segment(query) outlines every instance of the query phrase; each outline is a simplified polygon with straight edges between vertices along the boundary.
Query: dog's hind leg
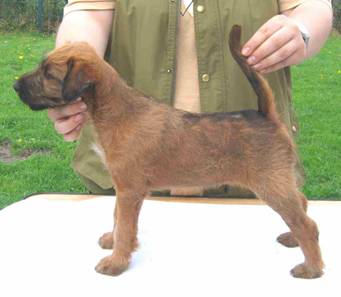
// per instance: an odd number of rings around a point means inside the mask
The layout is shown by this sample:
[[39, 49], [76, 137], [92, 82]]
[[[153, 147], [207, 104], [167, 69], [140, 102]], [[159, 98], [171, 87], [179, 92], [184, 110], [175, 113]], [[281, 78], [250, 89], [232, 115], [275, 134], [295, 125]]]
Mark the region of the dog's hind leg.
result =
[[286, 184], [282, 187], [268, 183], [266, 188], [253, 189], [257, 196], [263, 200], [281, 216], [290, 229], [292, 234], [297, 241], [302, 250], [305, 257], [304, 263], [298, 265], [291, 270], [291, 274], [295, 277], [304, 278], [315, 278], [320, 277], [323, 273], [323, 269], [324, 265], [322, 259], [318, 239], [318, 230], [315, 222], [307, 216], [306, 212], [302, 203], [302, 194], [289, 184]]
[[[283, 245], [290, 248], [297, 247], [299, 246], [299, 244], [292, 232], [287, 232], [282, 234], [277, 237], [277, 241]], [[308, 202], [304, 194], [300, 192], [298, 192], [298, 194], [300, 197], [303, 209], [307, 213]]]
[[132, 252], [138, 247], [137, 236], [137, 232], [138, 218], [145, 194], [145, 192], [142, 192], [130, 190], [124, 191], [117, 189], [117, 197], [115, 209], [116, 217], [113, 237], [114, 247], [112, 255], [104, 258], [100, 261], [96, 267], [96, 271], [103, 274], [112, 275], [120, 275], [129, 265]]

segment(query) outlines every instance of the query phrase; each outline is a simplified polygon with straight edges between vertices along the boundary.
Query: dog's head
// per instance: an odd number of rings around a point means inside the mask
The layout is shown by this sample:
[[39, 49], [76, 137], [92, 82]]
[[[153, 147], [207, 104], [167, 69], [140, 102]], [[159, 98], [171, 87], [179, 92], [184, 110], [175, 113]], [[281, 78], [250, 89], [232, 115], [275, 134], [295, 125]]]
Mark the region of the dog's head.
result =
[[99, 68], [99, 58], [93, 48], [86, 43], [81, 42], [68, 44], [51, 52], [41, 63], [36, 70], [25, 74], [18, 79], [13, 86], [16, 91], [23, 102], [28, 105], [33, 110], [41, 110], [50, 107], [55, 107], [69, 103], [88, 92], [93, 92], [98, 80]]

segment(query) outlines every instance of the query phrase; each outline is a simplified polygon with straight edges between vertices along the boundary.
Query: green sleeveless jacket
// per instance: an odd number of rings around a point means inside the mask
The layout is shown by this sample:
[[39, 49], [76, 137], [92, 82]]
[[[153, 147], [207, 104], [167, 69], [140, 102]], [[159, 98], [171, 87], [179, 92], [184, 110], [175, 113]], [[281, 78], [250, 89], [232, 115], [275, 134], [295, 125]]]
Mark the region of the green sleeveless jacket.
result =
[[[257, 102], [256, 97], [248, 82], [231, 56], [228, 47], [228, 38], [231, 27], [235, 24], [242, 24], [242, 42], [244, 43], [269, 19], [279, 13], [278, 0], [195, 0], [194, 5], [194, 18], [196, 39], [201, 107], [202, 112], [235, 111], [246, 109], [257, 109]], [[180, 14], [180, 0], [117, 0], [114, 15], [113, 29], [107, 59], [127, 82], [131, 86], [154, 98], [169, 104], [173, 102], [175, 76], [176, 55], [177, 25]], [[112, 183], [108, 173], [97, 156], [91, 148], [93, 142], [92, 133], [92, 127], [86, 126], [83, 130], [72, 165], [93, 192], [101, 192], [112, 188]], [[291, 84], [289, 68], [285, 68], [267, 76], [271, 86], [274, 90], [278, 110], [290, 131], [296, 126], [291, 106]]]

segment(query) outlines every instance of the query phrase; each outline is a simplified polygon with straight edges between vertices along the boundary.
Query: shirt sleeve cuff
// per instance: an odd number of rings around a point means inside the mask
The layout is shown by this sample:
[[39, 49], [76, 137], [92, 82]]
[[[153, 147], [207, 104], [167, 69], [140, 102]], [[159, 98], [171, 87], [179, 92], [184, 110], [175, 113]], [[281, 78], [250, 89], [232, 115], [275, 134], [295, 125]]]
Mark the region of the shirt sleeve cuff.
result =
[[327, 5], [330, 9], [332, 8], [331, 1], [329, 0], [293, 0], [295, 1], [287, 0], [288, 1], [283, 0], [281, 1], [280, 2], [280, 12], [286, 11], [286, 10], [294, 8], [301, 4], [306, 2], [313, 1], [321, 2]]
[[84, 10], [114, 10], [115, 6], [115, 2], [113, 1], [69, 1], [69, 2], [64, 8], [64, 16], [70, 13], [70, 12]]

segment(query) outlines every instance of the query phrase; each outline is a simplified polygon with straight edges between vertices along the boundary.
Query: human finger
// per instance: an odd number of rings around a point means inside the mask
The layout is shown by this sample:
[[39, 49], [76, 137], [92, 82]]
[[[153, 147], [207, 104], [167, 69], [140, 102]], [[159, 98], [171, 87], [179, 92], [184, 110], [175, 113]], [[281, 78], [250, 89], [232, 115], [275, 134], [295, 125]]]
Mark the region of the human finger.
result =
[[64, 135], [64, 140], [70, 142], [74, 141], [78, 139], [81, 131], [82, 125], [78, 125], [77, 127], [70, 132]]
[[263, 74], [264, 74], [276, 71], [285, 67], [299, 63], [301, 60], [301, 55], [302, 55], [299, 50], [298, 50], [285, 59], [281, 60], [281, 61], [271, 65], [271, 66], [268, 67], [261, 70], [259, 71]]
[[78, 126], [83, 124], [85, 120], [85, 114], [81, 113], [78, 113], [78, 114], [65, 118], [60, 119], [55, 121], [54, 126], [56, 131], [60, 134], [65, 135], [72, 132], [72, 131], [78, 127]]
[[242, 54], [245, 56], [250, 56], [260, 45], [277, 31], [282, 28], [286, 17], [282, 15], [277, 15], [269, 20], [257, 30], [255, 34], [249, 39], [243, 47], [242, 50]]
[[251, 57], [248, 58], [248, 63], [251, 65], [255, 65], [259, 63], [262, 63], [265, 58], [275, 53], [280, 49], [282, 48], [293, 39], [294, 39], [296, 35], [295, 34], [292, 29], [287, 27], [288, 26], [283, 27], [277, 31], [266, 40], [252, 53]]
[[[292, 39], [286, 44], [265, 58], [255, 65], [253, 67], [255, 70], [260, 71], [271, 67], [284, 61], [286, 61], [287, 66], [295, 64], [299, 62], [305, 54], [305, 48], [304, 43], [302, 40], [303, 45], [300, 44], [301, 40]], [[295, 57], [295, 59], [292, 58]]]
[[54, 122], [61, 119], [66, 118], [79, 113], [87, 110], [87, 107], [85, 103], [79, 98], [73, 103], [68, 104], [61, 106], [60, 106], [53, 108], [49, 108], [48, 111], [48, 116], [52, 122]]

